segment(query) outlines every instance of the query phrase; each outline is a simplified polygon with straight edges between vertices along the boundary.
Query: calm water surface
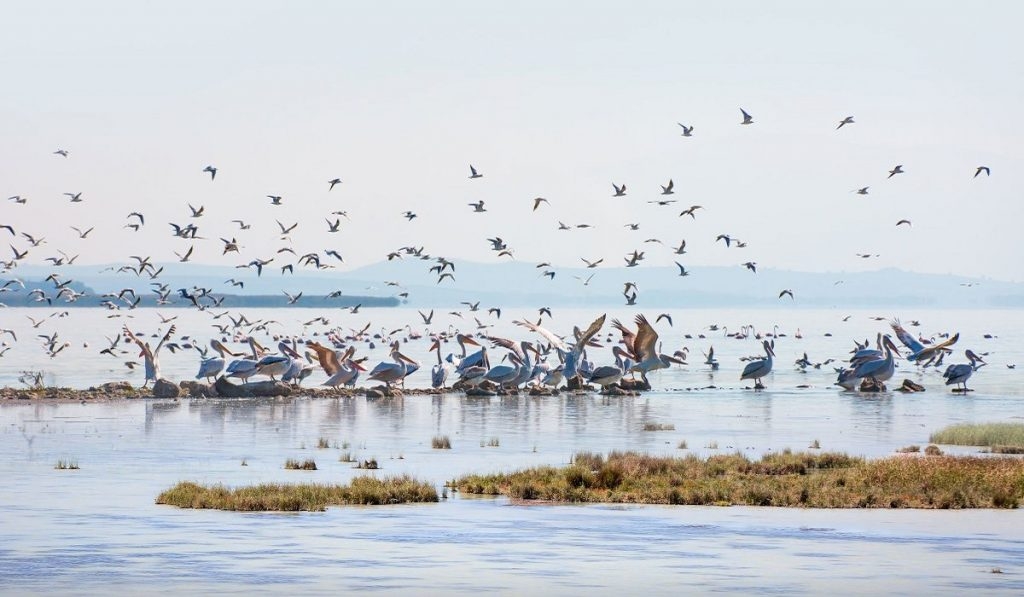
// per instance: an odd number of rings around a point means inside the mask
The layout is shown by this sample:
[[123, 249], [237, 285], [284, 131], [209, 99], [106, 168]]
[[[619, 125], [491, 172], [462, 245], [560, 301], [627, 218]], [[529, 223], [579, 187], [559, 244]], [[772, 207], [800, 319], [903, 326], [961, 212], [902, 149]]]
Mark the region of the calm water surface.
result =
[[[1024, 589], [1024, 515], [1018, 511], [845, 511], [685, 507], [513, 506], [503, 499], [455, 496], [434, 505], [329, 509], [326, 513], [256, 514], [181, 510], [153, 504], [158, 492], [183, 479], [241, 484], [269, 481], [345, 481], [364, 472], [338, 461], [343, 452], [380, 461], [379, 476], [407, 472], [438, 485], [460, 474], [564, 463], [578, 450], [634, 449], [663, 454], [744, 452], [753, 455], [786, 448], [804, 449], [816, 438], [824, 449], [881, 457], [906, 444], [926, 444], [929, 432], [955, 421], [1024, 420], [1021, 380], [1004, 363], [1019, 361], [1024, 319], [1019, 313], [915, 312], [926, 331], [961, 330], [961, 348], [990, 352], [990, 363], [971, 380], [977, 391], [964, 398], [944, 390], [937, 373], [903, 366], [897, 375], [925, 383], [927, 393], [865, 396], [834, 391], [831, 371], [796, 372], [790, 363], [806, 349], [813, 361], [843, 355], [854, 337], [872, 336], [881, 326], [857, 313], [848, 332], [837, 320], [848, 313], [767, 311], [752, 314], [695, 312], [662, 333], [667, 349], [687, 345], [697, 353], [713, 341], [723, 369], [713, 375], [696, 364], [651, 376], [656, 390], [639, 397], [566, 396], [469, 398], [456, 394], [390, 399], [131, 401], [90, 404], [3, 403], [0, 407], [0, 475], [0, 593], [108, 594], [112, 591], [264, 593], [410, 592], [591, 593], [595, 594], [708, 592], [757, 593], [1020, 594]], [[766, 329], [782, 317], [790, 335], [799, 323], [805, 339], [779, 338], [777, 368], [764, 393], [740, 389], [738, 356], [757, 353], [756, 342], [716, 338], [684, 340], [710, 323], [753, 322]], [[21, 354], [26, 363], [51, 367], [66, 385], [75, 385], [73, 376], [92, 375], [103, 381], [121, 378], [89, 371], [103, 334], [113, 334], [104, 313], [86, 312], [66, 333], [90, 337], [90, 346], [50, 361]], [[164, 373], [181, 378], [195, 374], [196, 355], [166, 355]], [[320, 470], [312, 472], [282, 470], [286, 458], [315, 458]], [[453, 450], [431, 450], [430, 438], [438, 433], [450, 436]], [[586, 325], [596, 314], [581, 311], [565, 317], [566, 324]], [[81, 471], [54, 470], [59, 458], [76, 459]], [[0, 360], [10, 376], [10, 357], [37, 348], [26, 343]], [[407, 344], [415, 358], [429, 359], [422, 341]], [[673, 431], [643, 432], [648, 422], [675, 425]], [[181, 334], [204, 320], [178, 321]], [[315, 449], [321, 436], [340, 447]], [[713, 383], [721, 390], [687, 390]], [[525, 338], [511, 327], [496, 332]]]

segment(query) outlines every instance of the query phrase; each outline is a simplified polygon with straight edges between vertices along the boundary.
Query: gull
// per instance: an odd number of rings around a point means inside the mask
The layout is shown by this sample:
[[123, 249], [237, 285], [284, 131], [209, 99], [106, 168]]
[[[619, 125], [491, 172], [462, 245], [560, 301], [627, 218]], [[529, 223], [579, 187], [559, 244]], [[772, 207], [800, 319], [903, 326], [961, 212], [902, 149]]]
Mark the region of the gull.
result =
[[894, 169], [890, 171], [889, 172], [889, 176], [886, 178], [890, 178], [895, 175], [898, 174], [904, 173], [904, 169], [903, 171], [901, 163], [900, 165], [896, 165]]
[[753, 262], [749, 261], [742, 264], [740, 264], [756, 274], [756, 262]]
[[702, 206], [698, 205], [693, 205], [687, 209], [680, 212], [679, 216], [681, 217], [685, 215], [689, 215], [693, 219], [695, 219], [695, 211], [698, 209], [702, 209]]
[[335, 257], [338, 261], [343, 262], [345, 261], [342, 257], [336, 250], [331, 249], [329, 250], [325, 250], [325, 254], [329, 256]]
[[647, 202], [653, 204], [657, 204], [661, 206], [666, 206], [672, 203], [676, 203], [676, 200], [651, 200]]
[[330, 220], [326, 220], [329, 227], [328, 232], [335, 233], [339, 231], [340, 223], [340, 218], [337, 218], [333, 224]]
[[228, 252], [239, 252], [239, 246], [236, 239], [232, 238], [230, 241], [226, 239], [222, 238], [221, 239], [224, 244], [222, 255]]
[[474, 212], [477, 213], [485, 212], [486, 210], [484, 207], [484, 200], [479, 201], [474, 203], [469, 203], [468, 205], [474, 208]]
[[613, 196], [616, 197], [621, 197], [626, 196], [626, 185], [624, 184], [618, 186], [613, 183], [613, 187], [615, 192]]
[[33, 247], [37, 247], [45, 242], [45, 238], [41, 237], [38, 239], [27, 233], [23, 232], [22, 231], [21, 236], [25, 237]]
[[584, 224], [579, 224], [575, 225], [575, 228], [580, 229], [587, 229], [593, 227], [593, 226], [589, 224], [583, 223]]
[[686, 125], [676, 122], [683, 130], [682, 136], [687, 137], [691, 137], [693, 132], [694, 128], [693, 126], [687, 127]]
[[217, 168], [211, 165], [207, 165], [203, 170], [203, 172], [207, 172], [210, 173], [212, 182], [215, 178], [217, 173]]
[[453, 283], [455, 280], [453, 275], [449, 272], [445, 272], [439, 276], [438, 281], [437, 279], [437, 284], [439, 284], [446, 278], [451, 279]]
[[27, 249], [19, 254], [18, 250], [12, 245], [9, 245], [13, 252], [14, 257], [13, 258], [14, 261], [18, 261], [22, 259], [27, 255], [28, 251]]
[[343, 182], [338, 177], [328, 181], [329, 185], [330, 185], [329, 190], [329, 191], [333, 190], [334, 186]]
[[791, 299], [794, 299], [794, 296], [792, 290], [788, 289], [784, 289], [779, 293], [778, 298], [782, 298], [784, 295], [788, 295]]
[[603, 257], [595, 261], [590, 261], [586, 259], [581, 257], [581, 260], [588, 266], [586, 267], [591, 269], [596, 268], [599, 264], [603, 262]]
[[852, 116], [848, 116], [839, 122], [839, 124], [836, 130], [841, 129], [844, 125], [849, 124], [853, 124], [854, 120]]
[[244, 221], [240, 220], [232, 220], [232, 223], [236, 223], [238, 224], [240, 229], [243, 230], [247, 230], [251, 228], [251, 224], [246, 224]]
[[548, 200], [542, 197], [536, 197], [534, 200], [533, 211], [536, 211], [541, 203], [546, 203], [550, 204]]
[[728, 235], [725, 234], [721, 234], [716, 237], [716, 242], [719, 240], [724, 240], [726, 243], [727, 247], [731, 246], [732, 238]]
[[297, 227], [298, 223], [292, 225], [287, 227], [279, 221], [275, 220], [278, 224], [281, 230], [281, 235], [287, 235]]
[[860, 195], [867, 195], [869, 187], [867, 186], [862, 188], [853, 191]]
[[686, 248], [686, 241], [687, 240], [683, 239], [680, 244], [674, 251], [674, 253], [678, 255], [682, 255], [686, 253], [685, 246]]
[[62, 156], [63, 157], [67, 158], [69, 154], [69, 150], [59, 149], [55, 151], [54, 150], [53, 154]]
[[83, 231], [76, 227], [72, 226], [70, 227], [77, 232], [81, 239], [85, 239], [90, 232], [95, 228], [91, 227], [84, 231]]
[[413, 221], [411, 220], [417, 217], [417, 216], [418, 215], [413, 212], [409, 211], [405, 211], [402, 215], [404, 217], [409, 221]]
[[16, 234], [14, 228], [10, 225], [0, 225], [0, 228], [8, 230], [12, 236], [16, 236]]
[[331, 212], [331, 215], [336, 215], [344, 217], [346, 217], [346, 219], [350, 219], [348, 215], [347, 211], [335, 211]]
[[623, 294], [626, 295], [629, 291], [632, 288], [634, 292], [638, 292], [638, 288], [634, 282], [630, 282], [628, 281], [624, 283], [624, 287]]
[[142, 214], [138, 212], [132, 212], [128, 214], [127, 218], [129, 219], [133, 217], [137, 217], [139, 221], [140, 226], [145, 224], [143, 214]]
[[75, 193], [71, 193], [65, 192], [64, 195], [69, 197], [71, 202], [82, 202], [81, 196], [82, 192]]
[[911, 221], [906, 219], [901, 219], [896, 223], [896, 227], [902, 224], [907, 224], [905, 225], [911, 226]]
[[198, 208], [193, 207], [191, 204], [187, 204], [191, 212], [191, 217], [196, 218], [201, 217], [204, 213], [205, 207], [201, 206]]
[[678, 262], [674, 262], [677, 266], [679, 269], [679, 275], [680, 277], [684, 277], [689, 275], [689, 273], [685, 268], [683, 265]]
[[471, 175], [468, 177], [471, 179], [479, 178], [483, 176], [483, 175], [478, 173], [474, 166], [470, 164]]
[[743, 120], [742, 125], [748, 125], [753, 123], [753, 119], [752, 118], [745, 110], [741, 108], [741, 112], [743, 116]]
[[639, 223], [628, 223], [623, 226], [627, 227], [634, 231], [639, 229]]
[[547, 270], [541, 273], [540, 277], [545, 276], [549, 277], [549, 279], [553, 280], [556, 274], [556, 272]]
[[297, 295], [292, 295], [286, 291], [282, 291], [287, 298], [288, 304], [292, 305], [296, 304], [298, 300], [302, 297], [303, 293], [300, 291]]
[[430, 325], [434, 314], [434, 310], [432, 309], [429, 314], [425, 314], [421, 311], [418, 312], [425, 325]]
[[27, 203], [27, 198], [23, 197], [19, 195], [15, 195], [8, 198], [8, 200], [14, 201], [19, 204], [23, 204]]
[[282, 196], [270, 195], [266, 195], [266, 197], [271, 199], [271, 204], [280, 206], [282, 203], [283, 198]]
[[647, 238], [649, 239], [645, 239], [644, 243], [655, 243], [664, 244], [660, 239], [654, 238]]
[[179, 262], [183, 263], [188, 262], [192, 253], [194, 249], [194, 245], [191, 245], [190, 247], [183, 255], [176, 252], [173, 253], [179, 258]]
[[974, 179], [978, 176], [983, 172], [987, 175], [985, 176], [990, 176], [990, 168], [986, 166], [978, 166], [976, 171], [974, 175]]
[[671, 328], [672, 325], [673, 327], [673, 322], [671, 317], [670, 314], [666, 313], [662, 313], [658, 315], [656, 319], [656, 323], [658, 323], [663, 319], [667, 320]]
[[573, 276], [575, 279], [580, 280], [583, 284], [584, 286], [588, 286], [595, 274], [590, 274], [587, 278], [583, 278], [579, 276]]
[[244, 281], [238, 281], [233, 278], [231, 278], [227, 280], [223, 283], [228, 283], [232, 285], [233, 286], [239, 287], [244, 289]]
[[661, 186], [662, 190], [662, 195], [668, 195], [673, 194], [674, 181], [670, 178], [669, 184]]

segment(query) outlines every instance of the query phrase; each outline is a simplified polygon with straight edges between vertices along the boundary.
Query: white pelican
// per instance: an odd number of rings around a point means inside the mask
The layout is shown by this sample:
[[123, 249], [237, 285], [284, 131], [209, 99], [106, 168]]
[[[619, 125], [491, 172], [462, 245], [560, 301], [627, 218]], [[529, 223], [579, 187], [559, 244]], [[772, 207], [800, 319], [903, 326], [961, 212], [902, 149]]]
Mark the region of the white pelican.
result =
[[431, 380], [433, 388], [444, 388], [449, 374], [448, 366], [444, 362], [440, 353], [440, 340], [435, 339], [429, 350], [437, 352], [437, 364], [431, 369]]
[[855, 366], [852, 376], [854, 381], [866, 378], [870, 378], [878, 382], [883, 382], [891, 379], [895, 372], [894, 354], [899, 355], [899, 351], [887, 334], [882, 340], [882, 344], [885, 352], [885, 357], [868, 360], [864, 360]]
[[123, 326], [123, 332], [126, 338], [136, 343], [140, 349], [140, 356], [144, 357], [145, 375], [144, 387], [151, 381], [155, 381], [161, 377], [158, 356], [160, 350], [170, 337], [175, 331], [175, 327], [173, 323], [157, 345], [155, 349], [151, 349], [148, 342], [144, 342], [138, 338], [129, 330], [127, 326]]
[[198, 379], [206, 378], [208, 382], [222, 373], [226, 364], [225, 353], [235, 357], [242, 356], [228, 350], [219, 340], [212, 339], [209, 344], [218, 355], [209, 358], [205, 358], [201, 361], [199, 370], [195, 378]]
[[245, 384], [249, 378], [257, 373], [257, 366], [259, 358], [263, 351], [254, 338], [250, 336], [248, 340], [252, 352], [250, 358], [246, 358], [236, 359], [227, 365], [226, 372], [228, 377], [234, 377], [242, 379]]
[[766, 358], [753, 361], [749, 363], [745, 366], [741, 375], [740, 380], [755, 379], [755, 389], [764, 389], [765, 386], [761, 383], [761, 379], [769, 373], [772, 369], [774, 352], [769, 342], [766, 340], [762, 342], [766, 353]]
[[949, 365], [943, 374], [945, 381], [945, 385], [962, 385], [961, 391], [965, 392], [970, 391], [966, 385], [967, 380], [973, 375], [973, 373], [986, 364], [981, 358], [969, 349], [964, 352], [971, 364], [955, 364]]
[[383, 381], [389, 388], [393, 382], [399, 381], [403, 381], [406, 376], [419, 368], [419, 363], [402, 354], [399, 350], [399, 343], [395, 342], [392, 345], [391, 357], [394, 363], [383, 362], [379, 363], [369, 374], [369, 379], [376, 381]]

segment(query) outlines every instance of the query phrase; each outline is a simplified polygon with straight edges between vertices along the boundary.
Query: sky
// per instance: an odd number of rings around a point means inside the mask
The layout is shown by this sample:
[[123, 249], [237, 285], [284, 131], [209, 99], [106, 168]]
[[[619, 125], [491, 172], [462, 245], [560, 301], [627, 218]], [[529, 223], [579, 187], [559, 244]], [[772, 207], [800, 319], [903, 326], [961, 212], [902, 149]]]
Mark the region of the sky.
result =
[[[633, 249], [646, 251], [644, 265], [735, 266], [753, 260], [762, 268], [836, 272], [896, 268], [1024, 281], [1022, 222], [1024, 122], [1015, 116], [1024, 95], [1024, 45], [1018, 32], [1024, 5], [1016, 2], [776, 2], [474, 2], [50, 2], [0, 3], [0, 111], [0, 195], [28, 197], [26, 204], [3, 200], [0, 223], [47, 239], [25, 259], [34, 264], [63, 251], [84, 263], [128, 263], [130, 254], [170, 262], [194, 244], [193, 262], [230, 265], [276, 256], [275, 264], [296, 260], [276, 250], [288, 246], [298, 254], [335, 248], [347, 269], [377, 262], [401, 246], [423, 246], [429, 254], [487, 263], [503, 261], [485, 239], [501, 236], [519, 261], [579, 267], [583, 258], [619, 265]], [[168, 222], [198, 224], [200, 241], [173, 238]], [[132, 210], [144, 213], [147, 223], [137, 232], [124, 227]], [[223, 255], [221, 238], [238, 238], [240, 253]], [[332, 211], [346, 211], [338, 233], [327, 232]], [[729, 249], [715, 238], [724, 233], [748, 246]], [[277, 222], [300, 225], [283, 240]], [[627, 184], [627, 197], [613, 198], [612, 184]], [[187, 204], [205, 208], [203, 217], [190, 219]], [[683, 238], [688, 242], [685, 257], [671, 253]], [[677, 214], [691, 205], [701, 205], [694, 218]], [[487, 212], [474, 214], [468, 203], [482, 200]], [[754, 124], [741, 126], [741, 107], [753, 116]], [[980, 164], [991, 168], [991, 176], [972, 177]], [[84, 240], [69, 227], [95, 228]], [[558, 222], [593, 227], [558, 231]], [[82, 203], [71, 203], [64, 193], [82, 192]], [[219, 168], [215, 181], [202, 171], [209, 164]], [[694, 127], [693, 137], [683, 137], [679, 122]], [[8, 241], [21, 251], [28, 243], [19, 236]], [[282, 206], [272, 206], [266, 195], [282, 195]], [[671, 178], [675, 195], [659, 195]], [[470, 180], [470, 163], [484, 175]], [[549, 199], [535, 213], [533, 198]], [[835, 130], [846, 115], [856, 122]], [[906, 173], [886, 176], [899, 163]], [[328, 192], [328, 179], [344, 181]], [[253, 226], [239, 231], [235, 218]]]

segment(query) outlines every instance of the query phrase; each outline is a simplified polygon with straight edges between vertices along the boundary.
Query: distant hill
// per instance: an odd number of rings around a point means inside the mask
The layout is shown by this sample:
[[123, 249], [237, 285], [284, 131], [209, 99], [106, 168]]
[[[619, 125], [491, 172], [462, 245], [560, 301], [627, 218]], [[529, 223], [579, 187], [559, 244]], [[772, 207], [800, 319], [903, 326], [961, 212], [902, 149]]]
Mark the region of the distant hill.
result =
[[[550, 268], [556, 275], [551, 280], [532, 264], [512, 262], [497, 264], [457, 262], [454, 281], [447, 279], [438, 284], [436, 274], [427, 271], [435, 262], [409, 258], [343, 271], [298, 270], [294, 276], [268, 270], [258, 277], [253, 270], [197, 264], [166, 264], [158, 280], [172, 288], [210, 287], [217, 297], [224, 296], [223, 307], [261, 306], [287, 307], [284, 291], [304, 294], [297, 307], [349, 307], [360, 303], [369, 306], [457, 307], [463, 300], [501, 306], [601, 306], [626, 304], [622, 292], [627, 280], [638, 287], [637, 304], [646, 307], [868, 307], [897, 306], [977, 308], [1024, 308], [1024, 284], [958, 276], [915, 273], [892, 269], [863, 272], [814, 273], [759, 268], [756, 274], [741, 267], [692, 267], [689, 276], [679, 277], [677, 267]], [[97, 295], [133, 287], [147, 307], [154, 304], [153, 279], [104, 271], [104, 266], [77, 266], [66, 267], [24, 266], [0, 276], [0, 284], [15, 274], [27, 281], [25, 291], [16, 286], [0, 296], [0, 301], [10, 306], [32, 305], [26, 295], [34, 287], [53, 295], [53, 283], [40, 281], [52, 272], [74, 280], [75, 290], [85, 290], [90, 296], [79, 301], [79, 306], [100, 304]], [[795, 299], [777, 297], [783, 289], [792, 290]], [[225, 283], [231, 277], [244, 282], [244, 288]], [[325, 299], [330, 292], [342, 291], [340, 298]]]

